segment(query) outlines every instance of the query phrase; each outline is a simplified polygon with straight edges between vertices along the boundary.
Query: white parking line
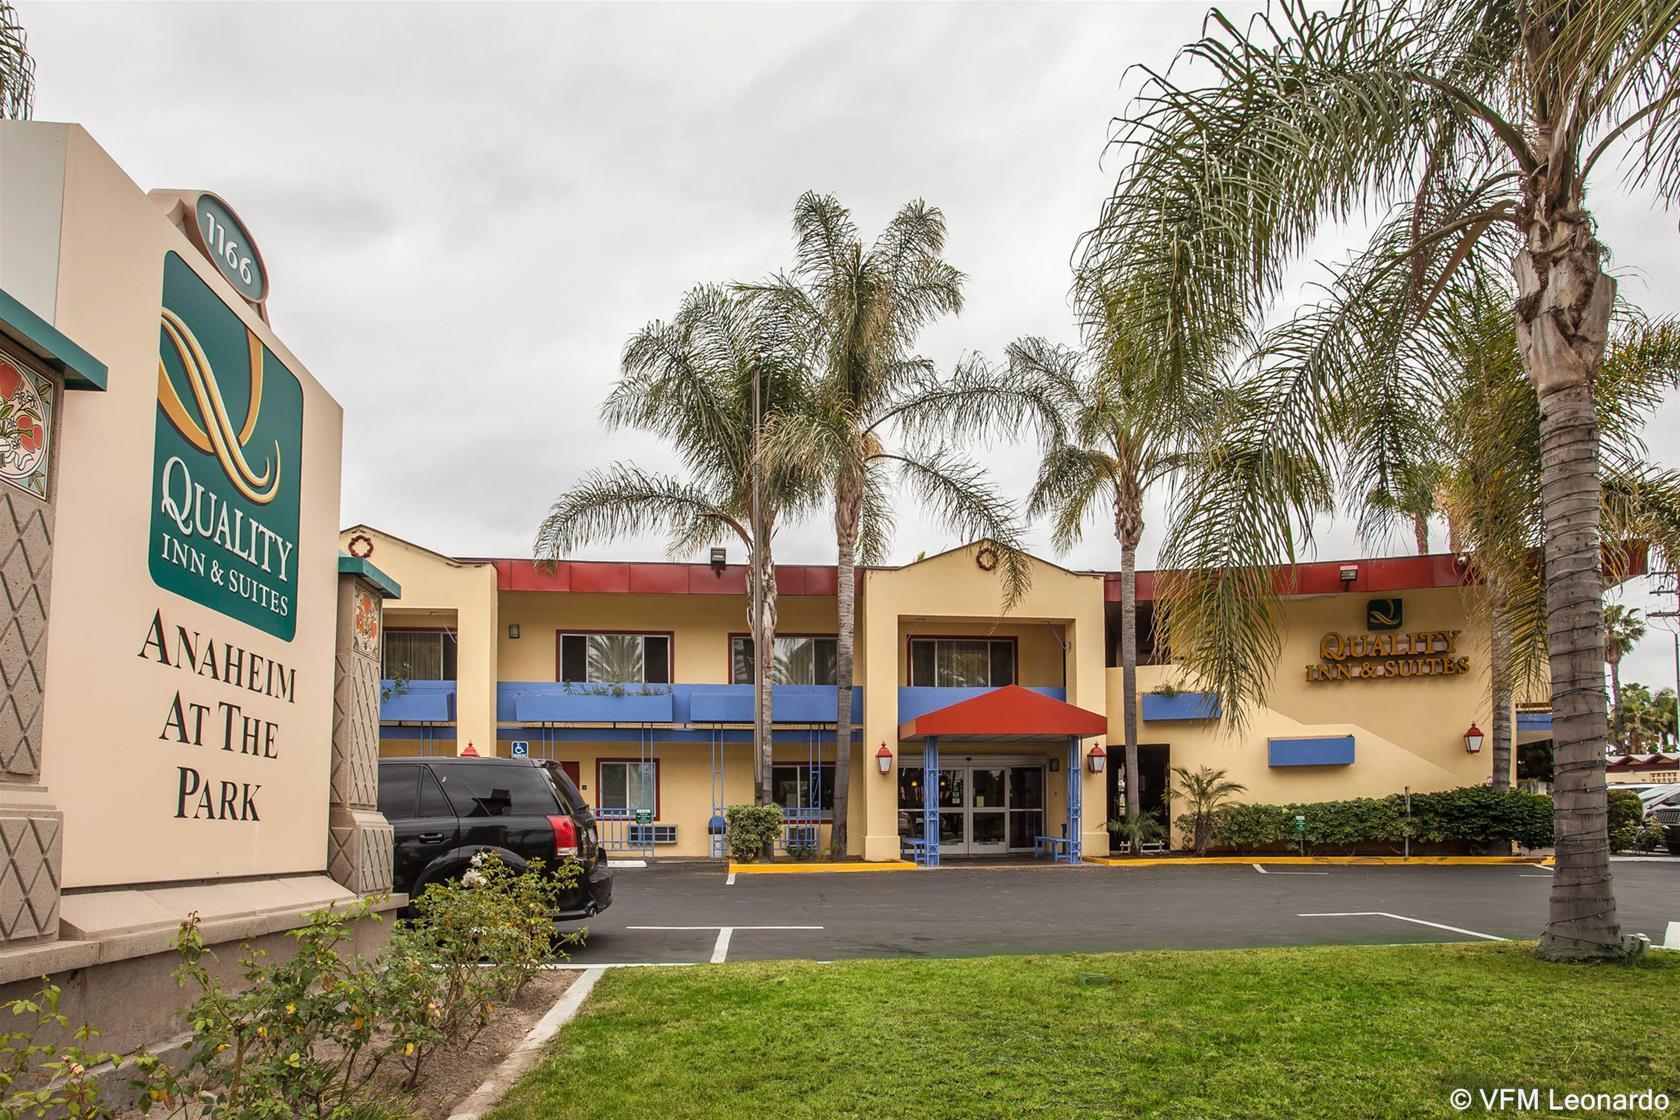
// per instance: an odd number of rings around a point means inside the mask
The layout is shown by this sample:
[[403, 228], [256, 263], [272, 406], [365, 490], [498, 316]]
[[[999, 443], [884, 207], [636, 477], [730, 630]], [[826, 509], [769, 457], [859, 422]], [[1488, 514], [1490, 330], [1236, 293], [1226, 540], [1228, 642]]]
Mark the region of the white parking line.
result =
[[1252, 864], [1256, 871], [1262, 874], [1289, 875], [1328, 875], [1328, 871], [1268, 871], [1258, 863]]
[[730, 871], [728, 874], [726, 881], [726, 886], [731, 886], [735, 885], [736, 879], [736, 872]]
[[1388, 912], [1327, 912], [1298, 914], [1298, 917], [1331, 917], [1378, 916], [1458, 933], [1491, 941], [1505, 941], [1505, 938], [1459, 927], [1409, 917]]
[[733, 932], [738, 929], [749, 930], [820, 930], [825, 927], [817, 925], [766, 925], [744, 926], [716, 926], [685, 925], [681, 926], [625, 926], [626, 930], [681, 931], [698, 930], [717, 930], [717, 936], [710, 959], [710, 963], [725, 963]]

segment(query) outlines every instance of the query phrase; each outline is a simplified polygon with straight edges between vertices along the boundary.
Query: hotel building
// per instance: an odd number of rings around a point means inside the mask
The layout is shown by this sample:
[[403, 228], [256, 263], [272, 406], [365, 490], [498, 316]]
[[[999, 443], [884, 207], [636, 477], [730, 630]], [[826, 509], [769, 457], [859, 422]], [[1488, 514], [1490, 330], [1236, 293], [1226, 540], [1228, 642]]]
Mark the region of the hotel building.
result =
[[[343, 531], [340, 547], [386, 571], [402, 592], [386, 605], [381, 756], [471, 753], [553, 760], [567, 771], [597, 810], [610, 845], [654, 857], [721, 856], [724, 807], [753, 801], [751, 646], [747, 631], [745, 568], [733, 564], [561, 562], [548, 569], [523, 559], [456, 558], [431, 551], [364, 525]], [[1119, 574], [1075, 571], [1034, 558], [1030, 591], [1006, 612], [987, 546], [969, 545], [904, 566], [859, 569], [848, 853], [869, 860], [939, 860], [1037, 851], [1069, 860], [1109, 853], [1106, 825], [1123, 807]], [[1282, 651], [1269, 693], [1237, 733], [1221, 717], [1219, 697], [1190, 690], [1153, 641], [1154, 574], [1138, 573], [1140, 800], [1159, 813], [1172, 768], [1216, 767], [1247, 787], [1246, 799], [1282, 803], [1448, 789], [1488, 781], [1491, 752], [1467, 749], [1467, 730], [1492, 727], [1486, 635], [1452, 555], [1302, 564], [1289, 574]], [[833, 566], [781, 565], [774, 666], [773, 790], [789, 814], [786, 844], [826, 846], [833, 804], [836, 598]], [[1550, 738], [1549, 713], [1517, 712], [1518, 745]]]

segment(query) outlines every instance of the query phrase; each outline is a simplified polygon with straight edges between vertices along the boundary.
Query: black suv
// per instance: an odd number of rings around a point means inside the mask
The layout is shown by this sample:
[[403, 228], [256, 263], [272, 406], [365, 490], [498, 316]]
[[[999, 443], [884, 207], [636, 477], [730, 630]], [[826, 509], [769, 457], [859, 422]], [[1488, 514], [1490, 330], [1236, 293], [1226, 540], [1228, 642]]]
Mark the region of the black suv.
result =
[[379, 766], [379, 809], [394, 827], [394, 889], [416, 900], [430, 883], [461, 877], [478, 851], [493, 851], [511, 868], [522, 871], [533, 859], [552, 869], [568, 859], [582, 863], [578, 884], [562, 895], [556, 921], [583, 919], [612, 904], [612, 874], [598, 839], [592, 812], [574, 784], [556, 764], [524, 759], [434, 757], [380, 759]]

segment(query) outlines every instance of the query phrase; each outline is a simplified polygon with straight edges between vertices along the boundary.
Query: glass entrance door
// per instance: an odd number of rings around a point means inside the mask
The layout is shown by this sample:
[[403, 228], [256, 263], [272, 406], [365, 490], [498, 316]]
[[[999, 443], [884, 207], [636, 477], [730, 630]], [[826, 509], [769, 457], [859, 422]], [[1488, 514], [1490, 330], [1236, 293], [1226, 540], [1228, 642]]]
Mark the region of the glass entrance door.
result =
[[969, 770], [968, 854], [996, 854], [1008, 851], [1007, 819], [1008, 796], [1005, 767], [974, 767]]

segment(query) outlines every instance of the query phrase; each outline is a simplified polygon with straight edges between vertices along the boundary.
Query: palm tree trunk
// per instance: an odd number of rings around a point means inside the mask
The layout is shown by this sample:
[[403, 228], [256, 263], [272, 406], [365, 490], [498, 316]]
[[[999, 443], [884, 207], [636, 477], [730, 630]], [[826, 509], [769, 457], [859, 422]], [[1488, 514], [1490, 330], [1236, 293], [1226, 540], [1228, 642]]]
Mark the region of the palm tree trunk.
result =
[[1414, 515], [1413, 520], [1414, 537], [1419, 556], [1428, 554], [1430, 546], [1430, 529], [1429, 520], [1426, 515]]
[[1615, 285], [1600, 267], [1602, 250], [1591, 234], [1590, 217], [1577, 209], [1558, 207], [1530, 222], [1515, 268], [1519, 290], [1517, 329], [1525, 370], [1538, 395], [1541, 416], [1542, 478], [1549, 655], [1555, 753], [1555, 871], [1548, 922], [1538, 952], [1549, 959], [1613, 958], [1623, 953], [1609, 862], [1605, 760], [1606, 717], [1604, 682], [1599, 457], [1592, 379], [1602, 364]]
[[1619, 656], [1609, 661], [1611, 693], [1611, 750], [1618, 753], [1623, 752], [1624, 737], [1623, 708], [1619, 675]]
[[1140, 810], [1138, 729], [1136, 602], [1136, 547], [1142, 532], [1142, 496], [1139, 487], [1123, 487], [1115, 499], [1116, 533], [1121, 545], [1121, 659], [1122, 663], [1124, 756], [1127, 814], [1135, 819]]
[[1140, 811], [1138, 721], [1135, 548], [1123, 542], [1121, 580], [1121, 653], [1122, 665], [1124, 752], [1126, 812], [1134, 818]]
[[837, 494], [835, 513], [837, 552], [837, 620], [836, 665], [837, 698], [836, 719], [836, 757], [831, 845], [837, 854], [843, 855], [846, 848], [851, 764], [852, 730], [851, 718], [855, 648], [855, 552], [861, 502], [855, 494]]
[[1489, 651], [1492, 711], [1491, 744], [1492, 788], [1507, 789], [1512, 785], [1513, 728], [1512, 691], [1509, 676], [1509, 635], [1506, 628], [1505, 599], [1497, 576], [1490, 576], [1490, 647]]
[[758, 556], [758, 562], [751, 576], [760, 608], [755, 614], [749, 601], [749, 625], [753, 641], [755, 697], [754, 729], [756, 800], [758, 804], [770, 804], [773, 800], [772, 765], [773, 736], [771, 670], [773, 665], [777, 610], [777, 594], [774, 562], [767, 547]]

